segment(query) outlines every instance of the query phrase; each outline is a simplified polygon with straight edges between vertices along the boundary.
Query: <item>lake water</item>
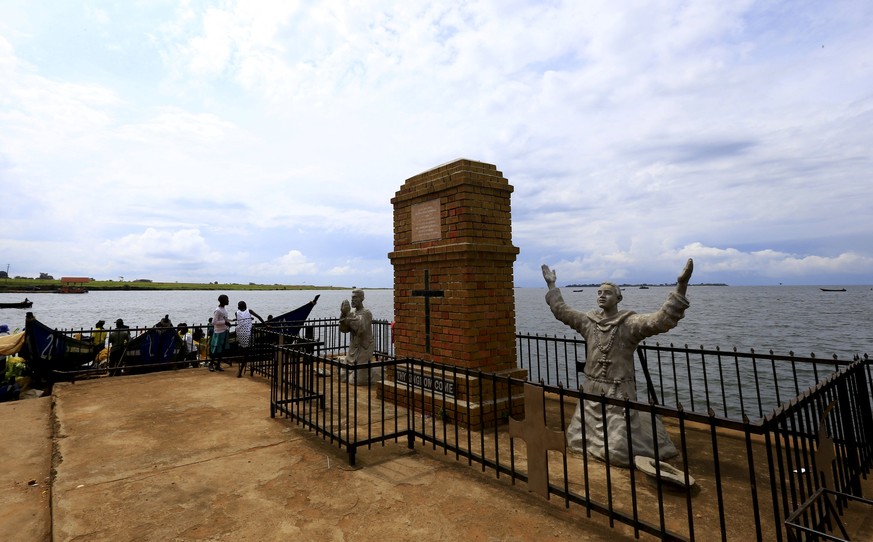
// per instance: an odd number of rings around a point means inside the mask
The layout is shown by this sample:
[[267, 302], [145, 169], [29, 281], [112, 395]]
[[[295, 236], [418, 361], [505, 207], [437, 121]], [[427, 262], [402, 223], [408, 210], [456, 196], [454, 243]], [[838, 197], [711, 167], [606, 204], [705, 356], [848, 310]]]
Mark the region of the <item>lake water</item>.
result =
[[[823, 292], [816, 286], [762, 286], [748, 287], [690, 286], [688, 294], [691, 306], [677, 328], [648, 342], [696, 347], [765, 351], [772, 350], [777, 354], [816, 355], [820, 357], [836, 354], [842, 359], [850, 359], [855, 354], [873, 353], [873, 286], [848, 286], [846, 292]], [[118, 317], [131, 327], [150, 327], [168, 313], [173, 323], [204, 324], [217, 304], [218, 291], [95, 291], [86, 294], [26, 293], [34, 303], [30, 311], [47, 326], [62, 329], [89, 329], [101, 318], [111, 327]], [[341, 301], [350, 298], [350, 292], [342, 290], [315, 291], [282, 290], [278, 291], [228, 291], [233, 310], [240, 298], [264, 318], [292, 310], [320, 294], [319, 301], [310, 318], [337, 317]], [[517, 330], [522, 333], [573, 336], [575, 332], [554, 319], [544, 300], [546, 288], [516, 288]], [[646, 312], [657, 310], [672, 288], [652, 287], [648, 289], [625, 288], [620, 308]], [[393, 293], [390, 289], [366, 291], [365, 304], [377, 319], [393, 320]], [[577, 309], [588, 310], [595, 307], [595, 287], [578, 292], [571, 288], [562, 288], [566, 302]], [[6, 323], [13, 329], [23, 327], [26, 310], [4, 309], [0, 311], [0, 323]], [[22, 301], [24, 294], [0, 294], [0, 302]]]

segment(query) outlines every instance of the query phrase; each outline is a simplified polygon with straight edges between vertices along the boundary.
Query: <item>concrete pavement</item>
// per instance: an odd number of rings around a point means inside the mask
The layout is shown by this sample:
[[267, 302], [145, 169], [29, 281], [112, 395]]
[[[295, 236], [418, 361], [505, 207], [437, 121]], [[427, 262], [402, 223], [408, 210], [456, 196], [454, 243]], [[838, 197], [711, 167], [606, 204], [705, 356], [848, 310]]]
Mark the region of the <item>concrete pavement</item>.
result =
[[[602, 518], [585, 518], [583, 513], [563, 508], [449, 459], [445, 460], [394, 444], [358, 454], [357, 467], [349, 467], [344, 453], [287, 420], [269, 418], [269, 386], [264, 380], [235, 377], [235, 370], [212, 374], [202, 368], [145, 375], [102, 379], [56, 385], [52, 397], [0, 405], [0, 418], [6, 435], [10, 427], [27, 426], [1, 448], [10, 466], [2, 473], [5, 490], [0, 497], [0, 539], [29, 541], [176, 540], [275, 540], [299, 537], [309, 540], [363, 541], [402, 540], [632, 540], [630, 533], [608, 528]], [[51, 481], [52, 441], [56, 474]]]
[[[53, 396], [0, 404], [0, 458], [4, 467], [0, 472], [0, 541], [184, 541], [193, 540], [264, 541], [303, 537], [307, 540], [365, 541], [404, 540], [526, 541], [530, 540], [631, 541], [634, 532], [619, 523], [612, 530], [603, 516], [586, 517], [581, 506], [566, 510], [560, 502], [546, 501], [526, 491], [523, 484], [512, 486], [506, 476], [499, 479], [423, 447], [410, 452], [403, 443], [358, 452], [356, 467], [349, 467], [345, 453], [289, 420], [269, 418], [269, 383], [259, 378], [235, 378], [235, 368], [221, 373], [193, 369], [55, 385]], [[851, 539], [862, 539], [873, 531], [872, 518], [859, 517]], [[872, 493], [869, 480], [864, 483], [866, 496]]]
[[51, 539], [51, 513], [50, 509], [52, 449], [51, 397], [0, 403], [0, 489], [0, 540], [15, 541], [38, 541]]

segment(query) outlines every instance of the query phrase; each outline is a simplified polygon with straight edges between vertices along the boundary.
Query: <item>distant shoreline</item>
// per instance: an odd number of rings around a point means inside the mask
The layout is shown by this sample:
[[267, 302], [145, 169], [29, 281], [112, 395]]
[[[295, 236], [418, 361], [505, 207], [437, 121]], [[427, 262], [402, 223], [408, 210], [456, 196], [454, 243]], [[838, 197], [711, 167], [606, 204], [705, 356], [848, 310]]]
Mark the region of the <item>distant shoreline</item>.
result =
[[[668, 284], [655, 284], [643, 283], [641, 284], [619, 284], [619, 288], [638, 288], [661, 287], [675, 287], [676, 283]], [[603, 284], [601, 281], [600, 283], [580, 284], [569, 284], [562, 287], [567, 288], [596, 288]], [[730, 286], [725, 283], [698, 283], [696, 284], [689, 284], [689, 286]]]
[[[263, 284], [213, 283], [193, 283], [138, 281], [93, 281], [78, 285], [89, 292], [102, 291], [159, 291], [163, 290], [246, 291], [309, 290], [348, 290], [352, 288], [344, 286]], [[22, 294], [45, 293], [57, 293], [61, 286], [60, 280], [50, 279], [11, 279], [0, 279], [0, 293], [18, 293]]]

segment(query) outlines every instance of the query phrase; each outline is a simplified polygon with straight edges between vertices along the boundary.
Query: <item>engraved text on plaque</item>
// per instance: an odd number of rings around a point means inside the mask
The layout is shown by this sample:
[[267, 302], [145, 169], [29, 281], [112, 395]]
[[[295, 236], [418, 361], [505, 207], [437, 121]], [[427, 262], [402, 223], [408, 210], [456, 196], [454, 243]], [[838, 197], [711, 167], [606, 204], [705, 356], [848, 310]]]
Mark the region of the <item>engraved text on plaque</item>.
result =
[[441, 211], [439, 198], [417, 204], [411, 206], [411, 241], [415, 242], [441, 239], [441, 224], [440, 215]]

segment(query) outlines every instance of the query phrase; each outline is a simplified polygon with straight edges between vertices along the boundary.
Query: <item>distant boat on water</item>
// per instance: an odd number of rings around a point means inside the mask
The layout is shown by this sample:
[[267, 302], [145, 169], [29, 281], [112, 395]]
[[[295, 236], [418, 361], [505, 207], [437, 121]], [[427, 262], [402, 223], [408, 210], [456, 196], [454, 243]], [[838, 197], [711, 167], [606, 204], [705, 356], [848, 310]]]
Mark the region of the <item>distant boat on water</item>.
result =
[[844, 288], [820, 288], [821, 291], [826, 292], [844, 292], [847, 290]]
[[28, 308], [32, 308], [33, 302], [25, 298], [25, 300], [20, 302], [0, 302], [0, 309], [6, 308], [19, 309]]
[[60, 280], [60, 284], [57, 290], [57, 293], [68, 294], [78, 294], [89, 293], [85, 285], [92, 280], [87, 277], [62, 277]]

